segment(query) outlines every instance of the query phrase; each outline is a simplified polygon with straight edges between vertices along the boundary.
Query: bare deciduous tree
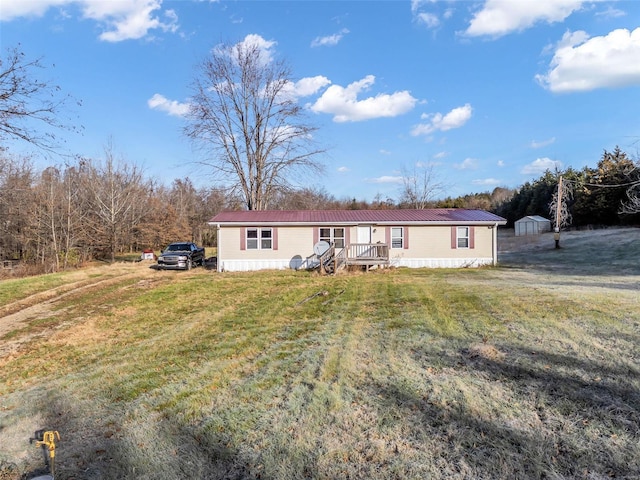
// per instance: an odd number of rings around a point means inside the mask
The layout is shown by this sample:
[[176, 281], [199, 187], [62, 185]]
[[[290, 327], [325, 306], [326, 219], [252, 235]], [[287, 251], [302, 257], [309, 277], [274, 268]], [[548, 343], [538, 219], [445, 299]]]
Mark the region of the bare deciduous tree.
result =
[[316, 186], [310, 186], [304, 188], [282, 192], [278, 195], [273, 205], [277, 210], [310, 210], [333, 209], [338, 208], [338, 203], [334, 197], [328, 193], [324, 188]]
[[86, 230], [84, 226], [89, 213], [82, 208], [83, 204], [81, 191], [82, 177], [82, 160], [78, 160], [77, 165], [67, 165], [62, 179], [63, 198], [62, 215], [62, 223], [63, 263], [62, 267], [66, 269], [70, 263], [78, 264], [90, 257], [89, 240], [86, 235]]
[[34, 182], [34, 168], [30, 158], [11, 158], [0, 156], [0, 259], [16, 259], [25, 260], [29, 255], [29, 245], [33, 246], [32, 223], [32, 210], [34, 203], [32, 187]]
[[201, 229], [203, 224], [206, 224], [207, 218], [201, 218], [201, 213], [199, 207], [203, 200], [200, 194], [194, 186], [190, 179], [174, 179], [169, 192], [169, 200], [171, 205], [175, 210], [183, 232], [180, 238], [186, 240], [190, 240], [200, 244], [201, 242]]
[[[32, 60], [26, 60], [24, 53], [17, 48], [9, 49], [7, 59], [0, 58], [0, 139], [17, 139], [31, 144], [45, 150], [52, 150], [56, 148], [57, 139], [54, 131], [46, 131], [46, 127], [75, 130], [76, 127], [65, 124], [61, 118], [61, 114], [69, 97], [60, 94], [60, 87], [47, 81], [41, 81], [37, 79], [36, 70], [44, 68], [40, 59]], [[37, 128], [38, 124], [45, 126], [44, 130]]]
[[562, 182], [562, 177], [560, 177], [557, 190], [553, 195], [549, 207], [549, 211], [552, 223], [557, 231], [569, 226], [572, 221], [572, 216], [567, 204], [573, 196], [573, 189], [571, 183], [566, 181]]
[[627, 189], [626, 193], [627, 197], [626, 201], [622, 202], [621, 207], [619, 211], [620, 214], [630, 215], [634, 215], [640, 213], [640, 181], [639, 183]]
[[34, 187], [35, 197], [34, 214], [35, 231], [37, 236], [39, 256], [43, 266], [47, 260], [52, 262], [54, 271], [58, 271], [60, 267], [61, 254], [63, 213], [64, 203], [62, 197], [64, 193], [60, 179], [61, 172], [56, 167], [49, 167], [42, 172], [39, 184]]
[[135, 227], [132, 232], [135, 237], [137, 247], [146, 248], [154, 248], [163, 247], [176, 240], [184, 238], [184, 229], [180, 224], [179, 220], [174, 208], [167, 202], [164, 193], [153, 192], [145, 201], [144, 205], [145, 209], [144, 217]]
[[95, 216], [90, 224], [95, 236], [103, 240], [103, 248], [109, 253], [111, 261], [114, 262], [118, 247], [122, 247], [125, 237], [141, 219], [144, 214], [144, 209], [140, 208], [145, 196], [142, 173], [136, 166], [116, 159], [113, 145], [111, 140], [105, 148], [105, 157], [103, 162], [86, 161], [85, 172], [83, 178], [89, 204], [85, 207]]
[[442, 193], [444, 189], [444, 184], [440, 181], [436, 172], [432, 164], [422, 165], [424, 164], [415, 164], [412, 172], [403, 167], [402, 170], [402, 183], [403, 181], [400, 204], [417, 209], [426, 209], [438, 194]]
[[640, 214], [640, 162], [636, 153], [635, 161], [632, 162], [632, 165], [627, 168], [627, 174], [631, 180], [631, 185], [627, 188], [626, 193], [627, 199], [622, 201], [618, 213], [624, 215], [635, 215]]
[[269, 203], [278, 190], [289, 188], [298, 174], [317, 173], [322, 169], [316, 159], [321, 150], [316, 148], [313, 142], [313, 134], [317, 129], [303, 122], [304, 111], [290, 92], [293, 84], [289, 68], [283, 62], [273, 60], [263, 52], [258, 44], [246, 41], [233, 45], [224, 45], [214, 49], [209, 57], [204, 60], [194, 82], [188, 123], [184, 131], [187, 136], [204, 148], [208, 158], [201, 163], [212, 168], [217, 177], [231, 189], [231, 193], [241, 195], [248, 210], [260, 210], [269, 208]]

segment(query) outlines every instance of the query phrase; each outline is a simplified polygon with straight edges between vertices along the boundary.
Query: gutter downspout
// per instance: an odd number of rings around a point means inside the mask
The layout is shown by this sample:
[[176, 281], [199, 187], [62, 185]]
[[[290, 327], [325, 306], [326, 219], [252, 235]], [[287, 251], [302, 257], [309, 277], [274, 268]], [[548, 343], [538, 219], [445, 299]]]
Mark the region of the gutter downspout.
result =
[[493, 266], [497, 266], [497, 233], [498, 225], [496, 222], [493, 227], [492, 237], [493, 251]]
[[216, 254], [217, 258], [217, 262], [216, 269], [219, 274], [221, 271], [221, 258], [220, 251], [221, 253], [220, 246], [221, 242], [220, 235], [221, 227], [219, 223], [216, 226], [217, 252]]

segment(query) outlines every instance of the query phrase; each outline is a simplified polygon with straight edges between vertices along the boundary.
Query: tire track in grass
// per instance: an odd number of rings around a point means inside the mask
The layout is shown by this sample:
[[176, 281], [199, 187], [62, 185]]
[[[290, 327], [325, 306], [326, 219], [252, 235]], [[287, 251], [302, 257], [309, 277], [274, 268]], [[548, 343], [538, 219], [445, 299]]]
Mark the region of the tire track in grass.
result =
[[[301, 355], [304, 367], [289, 379], [281, 394], [281, 402], [279, 406], [266, 414], [272, 418], [264, 424], [269, 426], [268, 440], [261, 445], [261, 459], [267, 471], [276, 478], [346, 478], [339, 465], [345, 465], [344, 458], [353, 449], [349, 442], [349, 425], [357, 430], [358, 418], [362, 419], [360, 410], [355, 402], [355, 392], [351, 389], [352, 377], [358, 375], [357, 352], [361, 349], [368, 323], [367, 305], [359, 304], [367, 294], [357, 283], [347, 278], [338, 290], [346, 293], [328, 303], [329, 307], [319, 313], [320, 328], [313, 337], [315, 341]], [[286, 464], [281, 461], [282, 457], [290, 459]]]
[[[68, 292], [85, 287], [88, 287], [101, 281], [120, 276], [133, 269], [140, 270], [140, 265], [117, 264], [108, 266], [96, 267], [92, 267], [69, 272], [62, 272], [58, 274], [57, 285], [40, 290], [38, 286], [38, 277], [35, 277], [33, 282], [29, 283], [29, 290], [34, 292], [0, 306], [0, 319], [39, 303], [54, 299]], [[14, 285], [15, 291], [8, 298], [16, 298], [25, 294], [24, 289]], [[29, 278], [19, 279], [26, 282]], [[11, 283], [2, 286], [11, 286]]]
[[100, 277], [87, 279], [69, 283], [38, 293], [4, 306], [2, 310], [5, 314], [0, 316], [0, 359], [13, 354], [34, 338], [46, 336], [54, 327], [29, 328], [46, 319], [59, 316], [62, 312], [61, 310], [56, 311], [56, 307], [66, 300], [93, 291], [99, 296], [102, 289], [122, 283], [137, 279], [144, 280], [154, 275], [153, 270], [146, 268], [138, 268], [133, 271], [127, 269], [123, 271], [107, 272], [108, 278]]

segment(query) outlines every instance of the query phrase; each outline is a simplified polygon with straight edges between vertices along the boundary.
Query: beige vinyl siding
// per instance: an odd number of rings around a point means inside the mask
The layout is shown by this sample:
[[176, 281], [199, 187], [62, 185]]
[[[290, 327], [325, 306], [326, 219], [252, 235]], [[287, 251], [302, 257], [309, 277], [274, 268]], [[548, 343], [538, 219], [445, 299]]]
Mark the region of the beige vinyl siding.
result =
[[386, 243], [386, 234], [385, 232], [386, 228], [387, 227], [383, 226], [372, 225], [372, 243]]
[[283, 227], [264, 227], [267, 228], [277, 229], [277, 242], [278, 246], [277, 250], [257, 249], [241, 250], [241, 231], [246, 229], [246, 227], [222, 227], [219, 243], [219, 248], [221, 253], [222, 259], [236, 259], [240, 260], [249, 259], [289, 259], [299, 255], [305, 258], [313, 254], [313, 233], [311, 228], [307, 227]]
[[[403, 239], [408, 239], [408, 248], [389, 248], [391, 265], [415, 267], [447, 267], [474, 266], [493, 263], [494, 229], [486, 225], [467, 226], [473, 228], [473, 248], [452, 248], [452, 225], [433, 226], [381, 225], [371, 225], [371, 243], [387, 243], [387, 228], [392, 227], [404, 227]], [[316, 260], [313, 250], [314, 240], [318, 238], [318, 226], [256, 226], [248, 228], [272, 228], [277, 239], [277, 249], [241, 249], [242, 231], [246, 231], [246, 227], [222, 226], [219, 238], [219, 264], [223, 270], [253, 270], [267, 268], [305, 268], [313, 265]], [[352, 244], [357, 243], [357, 226], [335, 225], [349, 231], [345, 236], [345, 241]]]
[[484, 226], [474, 226], [474, 248], [451, 248], [451, 226], [422, 226], [418, 227], [404, 227], [409, 229], [409, 249], [390, 249], [391, 258], [397, 257], [420, 258], [458, 258], [481, 257], [492, 257], [492, 234], [493, 230]]
[[[390, 249], [391, 257], [438, 258], [492, 257], [492, 238], [493, 230], [485, 226], [474, 226], [474, 248], [451, 248], [451, 226], [404, 226], [405, 230], [409, 230], [409, 249]], [[257, 257], [266, 259], [287, 258], [299, 255], [304, 258], [313, 254], [313, 230], [318, 227], [270, 227], [278, 229], [278, 250], [241, 250], [240, 246], [241, 230], [247, 227], [223, 227], [220, 237], [220, 249], [224, 259], [252, 259]], [[385, 226], [372, 226], [372, 243], [385, 243]], [[356, 234], [355, 227], [345, 227], [350, 229], [350, 237], [351, 243], [355, 243]]]
[[473, 226], [474, 232], [474, 248], [452, 248], [451, 226], [414, 226], [408, 227], [409, 249], [390, 249], [390, 264], [394, 266], [402, 266], [416, 268], [426, 267], [431, 268], [455, 268], [465, 266], [479, 266], [493, 263], [493, 230], [485, 226]]

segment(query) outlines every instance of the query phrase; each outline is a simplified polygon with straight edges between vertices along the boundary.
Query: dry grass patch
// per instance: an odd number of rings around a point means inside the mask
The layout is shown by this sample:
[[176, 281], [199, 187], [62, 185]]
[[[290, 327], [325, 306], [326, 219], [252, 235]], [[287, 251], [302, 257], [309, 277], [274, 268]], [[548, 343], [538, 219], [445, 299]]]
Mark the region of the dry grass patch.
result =
[[[27, 477], [41, 467], [41, 456], [26, 440], [39, 428], [55, 429], [61, 433], [57, 478], [229, 478], [385, 478], [633, 478], [640, 469], [640, 313], [636, 288], [640, 277], [629, 275], [606, 282], [591, 275], [513, 264], [504, 268], [472, 270], [397, 270], [325, 277], [300, 272], [214, 273], [200, 269], [128, 280], [105, 289], [91, 300], [79, 294], [57, 305], [54, 334], [29, 340], [28, 348], [4, 359], [0, 389], [0, 443], [12, 445], [0, 454], [2, 474]], [[548, 262], [547, 252], [540, 251], [540, 263]]]
[[471, 345], [468, 350], [468, 356], [473, 359], [474, 358], [480, 358], [485, 360], [498, 362], [499, 361], [503, 361], [505, 357], [505, 354], [492, 345], [484, 343], [477, 343]]

